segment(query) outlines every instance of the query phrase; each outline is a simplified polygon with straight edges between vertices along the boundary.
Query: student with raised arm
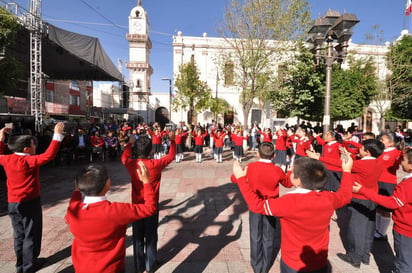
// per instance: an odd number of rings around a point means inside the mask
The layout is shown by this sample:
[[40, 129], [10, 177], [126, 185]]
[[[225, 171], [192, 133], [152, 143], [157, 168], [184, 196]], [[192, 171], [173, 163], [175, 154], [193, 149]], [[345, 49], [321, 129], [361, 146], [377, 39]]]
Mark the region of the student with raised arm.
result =
[[247, 169], [242, 170], [238, 162], [234, 163], [233, 171], [242, 194], [249, 207], [254, 207], [258, 213], [280, 217], [281, 226], [281, 273], [314, 272], [328, 272], [328, 260], [329, 228], [330, 220], [335, 210], [349, 203], [352, 196], [352, 182], [351, 172], [353, 161], [350, 157], [342, 163], [343, 176], [341, 185], [337, 192], [321, 191], [326, 181], [326, 169], [324, 164], [314, 159], [303, 157], [295, 161], [290, 179], [296, 189], [278, 198], [263, 198], [253, 191], [247, 179]]

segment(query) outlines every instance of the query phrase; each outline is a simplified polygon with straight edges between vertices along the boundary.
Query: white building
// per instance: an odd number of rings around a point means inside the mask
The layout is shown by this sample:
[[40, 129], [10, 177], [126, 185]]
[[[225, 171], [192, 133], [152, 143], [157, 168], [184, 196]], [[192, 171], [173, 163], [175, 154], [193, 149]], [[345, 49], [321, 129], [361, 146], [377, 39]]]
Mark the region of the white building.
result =
[[137, 6], [132, 9], [129, 16], [129, 32], [126, 36], [129, 43], [129, 56], [130, 60], [126, 63], [126, 67], [129, 71], [129, 78], [128, 83], [130, 90], [129, 103], [129, 107], [137, 111], [138, 115], [145, 120], [152, 120], [151, 112], [149, 101], [151, 83], [150, 78], [153, 73], [153, 69], [150, 64], [150, 50], [153, 46], [149, 37], [149, 26], [148, 17], [146, 12], [141, 5], [141, 1], [138, 1]]
[[[192, 60], [196, 63], [200, 76], [200, 80], [205, 81], [212, 90], [212, 96], [224, 99], [231, 105], [232, 109], [228, 116], [233, 114], [234, 122], [243, 123], [243, 114], [241, 105], [239, 99], [240, 89], [233, 85], [224, 84], [226, 80], [219, 67], [219, 59], [223, 52], [229, 52], [234, 49], [222, 38], [208, 37], [205, 32], [202, 37], [183, 36], [181, 31], [177, 35], [173, 37], [173, 70], [175, 80], [179, 73], [179, 66]], [[348, 54], [354, 56], [355, 59], [372, 57], [376, 65], [376, 69], [377, 75], [380, 80], [384, 81], [389, 72], [386, 65], [386, 54], [389, 49], [389, 42], [384, 45], [375, 45], [355, 44], [349, 41]], [[371, 131], [377, 134], [380, 130], [380, 121], [381, 113], [390, 107], [389, 101], [372, 102], [365, 111], [365, 115], [357, 119], [341, 123], [345, 128], [349, 126], [351, 122], [355, 122], [365, 131]], [[256, 100], [248, 118], [248, 125], [252, 122], [256, 121], [266, 127], [273, 126], [273, 122], [277, 119], [276, 114], [267, 103], [263, 105]], [[172, 113], [172, 120], [176, 122], [179, 121], [187, 121], [187, 113], [185, 109], [181, 109], [180, 111]], [[197, 121], [201, 123], [206, 123], [211, 122], [212, 116], [209, 110], [198, 114]], [[277, 70], [277, 64], [285, 60], [285, 55], [282, 57], [272, 60], [275, 74]], [[286, 120], [291, 124], [297, 122], [292, 120]], [[289, 59], [292, 54], [286, 54]], [[343, 63], [343, 68], [345, 68], [345, 63]]]
[[93, 89], [93, 105], [97, 107], [106, 108], [118, 108], [122, 107], [122, 92], [117, 85], [114, 85], [110, 83], [101, 83]]

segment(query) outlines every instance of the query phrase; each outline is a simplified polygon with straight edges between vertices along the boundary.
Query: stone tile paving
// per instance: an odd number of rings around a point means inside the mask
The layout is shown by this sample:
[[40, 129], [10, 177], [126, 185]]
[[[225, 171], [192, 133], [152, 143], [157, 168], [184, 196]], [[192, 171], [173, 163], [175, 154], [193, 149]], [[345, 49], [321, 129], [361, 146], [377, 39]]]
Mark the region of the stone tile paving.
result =
[[[186, 154], [185, 162], [177, 163], [173, 162], [163, 173], [161, 187], [159, 221], [159, 257], [162, 263], [157, 273], [187, 273], [207, 272], [232, 273], [253, 272], [249, 263], [249, 228], [247, 207], [236, 186], [230, 182], [232, 162], [228, 150], [225, 154], [223, 164], [218, 164], [208, 156], [201, 164], [187, 160], [189, 153]], [[41, 257], [47, 257], [46, 266], [38, 272], [44, 273], [61, 272], [69, 273], [74, 271], [70, 256], [72, 236], [63, 220], [72, 191], [75, 175], [87, 162], [75, 162], [72, 166], [46, 166], [41, 171], [44, 227]], [[330, 231], [329, 260], [335, 273], [389, 272], [393, 263], [392, 236], [389, 234], [389, 242], [375, 242], [370, 266], [362, 265], [360, 269], [356, 269], [337, 258], [336, 253], [343, 251], [336, 222], [331, 221]], [[110, 201], [130, 202], [130, 180], [127, 172], [119, 161], [105, 163], [109, 170], [112, 181], [112, 187], [108, 197]], [[15, 260], [13, 250], [12, 230], [8, 216], [2, 216], [0, 220], [0, 272], [15, 272], [14, 267]], [[129, 226], [126, 236], [126, 272], [133, 272], [132, 232]], [[279, 272], [279, 254], [270, 273]], [[249, 160], [241, 163], [245, 166], [248, 161], [255, 160], [254, 153], [247, 153]], [[281, 187], [281, 194], [287, 191]]]

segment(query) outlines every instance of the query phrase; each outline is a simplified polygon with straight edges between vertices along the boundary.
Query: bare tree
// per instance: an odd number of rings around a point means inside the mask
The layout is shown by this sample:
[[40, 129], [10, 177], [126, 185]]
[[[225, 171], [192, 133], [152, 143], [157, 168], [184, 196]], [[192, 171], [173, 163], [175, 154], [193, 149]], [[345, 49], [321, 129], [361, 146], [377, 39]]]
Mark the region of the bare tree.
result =
[[[310, 17], [309, 5], [306, 0], [232, 0], [226, 8], [223, 22], [218, 28], [219, 32], [231, 49], [227, 54], [223, 55], [220, 59], [220, 67], [224, 69], [228, 63], [233, 64], [233, 80], [232, 85], [239, 89], [244, 119], [243, 123], [246, 127], [250, 111], [256, 100], [258, 105], [264, 105], [263, 101], [273, 85], [271, 82], [274, 78], [276, 68], [274, 64], [282, 52], [286, 52], [294, 40], [301, 39], [306, 31]], [[228, 71], [223, 71], [225, 75]]]

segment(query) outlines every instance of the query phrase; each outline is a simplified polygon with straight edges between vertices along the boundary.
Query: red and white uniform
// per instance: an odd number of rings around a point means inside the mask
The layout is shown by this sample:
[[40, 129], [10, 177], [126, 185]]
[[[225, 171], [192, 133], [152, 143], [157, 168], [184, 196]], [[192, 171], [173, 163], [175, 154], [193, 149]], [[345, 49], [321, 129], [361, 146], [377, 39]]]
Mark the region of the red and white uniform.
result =
[[397, 232], [407, 237], [412, 238], [412, 174], [408, 174], [400, 183], [395, 186], [394, 192], [392, 196], [388, 196], [380, 195], [376, 192], [366, 188], [362, 187], [358, 193], [365, 196], [372, 201], [382, 206], [393, 210], [392, 217], [393, 223], [393, 229]]
[[379, 180], [381, 182], [383, 182], [391, 184], [397, 184], [397, 178], [396, 173], [402, 160], [402, 155], [400, 150], [399, 150], [395, 147], [390, 147], [385, 149], [383, 153], [378, 158], [381, 162], [383, 166], [383, 171]]
[[84, 273], [103, 273], [122, 272], [125, 266], [125, 235], [128, 224], [151, 215], [156, 211], [156, 206], [153, 188], [151, 184], [144, 184], [144, 204], [134, 204], [111, 202], [107, 201], [105, 196], [96, 196], [90, 197], [86, 196], [83, 202], [80, 191], [75, 191], [72, 196], [65, 218], [66, 223], [68, 224], [71, 232], [74, 236], [71, 253], [75, 272]]
[[270, 198], [265, 200], [261, 198], [254, 192], [248, 183], [246, 177], [239, 178], [237, 182], [244, 198], [250, 207], [256, 208], [257, 213], [279, 217], [281, 224], [281, 247], [282, 259], [285, 264], [291, 268], [298, 271], [313, 271], [325, 267], [327, 264], [329, 237], [329, 228], [330, 220], [335, 210], [349, 203], [352, 196], [352, 185], [353, 181], [350, 173], [344, 172], [342, 178], [341, 186], [337, 192], [321, 191], [321, 192], [298, 188], [290, 192], [279, 198]]

